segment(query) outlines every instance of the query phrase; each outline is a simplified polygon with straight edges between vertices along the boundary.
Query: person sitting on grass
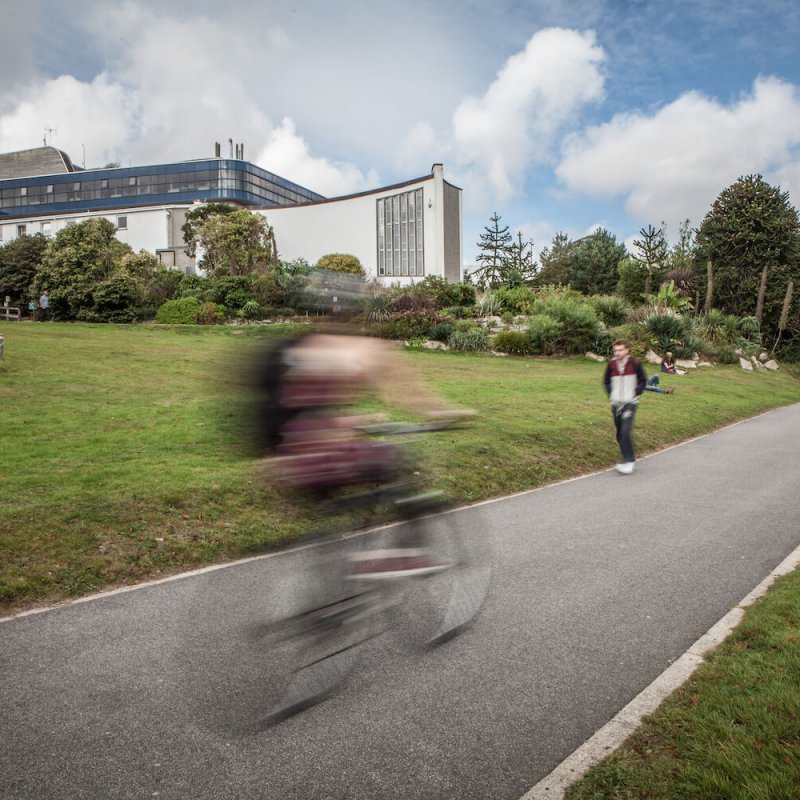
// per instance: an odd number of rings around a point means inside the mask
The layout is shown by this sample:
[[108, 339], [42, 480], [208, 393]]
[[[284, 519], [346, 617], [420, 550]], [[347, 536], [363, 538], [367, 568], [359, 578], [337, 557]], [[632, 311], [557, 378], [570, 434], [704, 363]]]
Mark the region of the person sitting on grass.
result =
[[677, 374], [672, 352], [667, 352], [665, 357], [661, 361], [661, 372], [671, 374]]
[[673, 388], [664, 389], [659, 386], [660, 382], [660, 379], [658, 375], [653, 375], [648, 381], [644, 391], [648, 391], [670, 395], [674, 392]]

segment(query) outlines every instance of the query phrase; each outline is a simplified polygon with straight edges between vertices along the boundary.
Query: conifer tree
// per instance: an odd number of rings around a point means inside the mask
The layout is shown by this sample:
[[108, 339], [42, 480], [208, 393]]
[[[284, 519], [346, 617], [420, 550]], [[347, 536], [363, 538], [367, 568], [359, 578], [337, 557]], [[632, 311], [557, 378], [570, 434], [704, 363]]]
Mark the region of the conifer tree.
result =
[[506, 264], [512, 239], [508, 226], [500, 227], [500, 216], [495, 212], [490, 218], [491, 226], [486, 226], [477, 245], [480, 250], [477, 260], [480, 266], [472, 272], [470, 276], [480, 288], [495, 288], [503, 283], [503, 270]]

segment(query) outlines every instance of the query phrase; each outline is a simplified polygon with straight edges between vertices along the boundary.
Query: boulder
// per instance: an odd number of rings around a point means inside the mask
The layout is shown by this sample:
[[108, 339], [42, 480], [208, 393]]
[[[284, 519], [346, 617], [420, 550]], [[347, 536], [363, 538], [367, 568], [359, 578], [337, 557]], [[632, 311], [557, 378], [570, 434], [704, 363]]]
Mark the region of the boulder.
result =
[[499, 352], [501, 351], [492, 350], [491, 353], [492, 355], [500, 357], [507, 357], [508, 355], [507, 353]]
[[757, 371], [766, 371], [766, 369], [764, 365], [757, 359], [752, 357], [752, 361], [753, 365]]
[[706, 361], [698, 361], [696, 366], [699, 368], [700, 367], [711, 367], [715, 366], [710, 362]]
[[590, 351], [585, 354], [585, 358], [600, 362], [605, 362], [607, 359], [604, 357]]
[[764, 363], [764, 367], [769, 370], [778, 370], [780, 365], [774, 360], [769, 360]]
[[758, 360], [762, 363], [766, 363], [769, 359], [769, 355], [765, 352], [761, 352], [758, 356]]
[[734, 352], [736, 353], [734, 354], [741, 358], [745, 356], [744, 351], [740, 348], [736, 348]]
[[422, 346], [427, 349], [436, 350], [449, 350], [448, 346], [444, 343], [439, 341], [433, 340], [426, 340]]
[[753, 371], [753, 366], [751, 362], [747, 359], [740, 357], [739, 359], [740, 365], [743, 370], [749, 371]]
[[695, 369], [697, 365], [694, 360], [686, 359], [675, 359], [675, 367], [683, 369]]
[[648, 363], [655, 364], [660, 364], [662, 360], [660, 356], [650, 349], [646, 353], [645, 359]]

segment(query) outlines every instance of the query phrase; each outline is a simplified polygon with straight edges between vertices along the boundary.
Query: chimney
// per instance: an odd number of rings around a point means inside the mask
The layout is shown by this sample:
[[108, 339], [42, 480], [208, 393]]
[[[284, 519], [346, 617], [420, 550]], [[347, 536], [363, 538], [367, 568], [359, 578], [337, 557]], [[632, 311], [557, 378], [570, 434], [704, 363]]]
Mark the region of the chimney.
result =
[[215, 142], [215, 157], [220, 159], [221, 155], [221, 146], [219, 142]]

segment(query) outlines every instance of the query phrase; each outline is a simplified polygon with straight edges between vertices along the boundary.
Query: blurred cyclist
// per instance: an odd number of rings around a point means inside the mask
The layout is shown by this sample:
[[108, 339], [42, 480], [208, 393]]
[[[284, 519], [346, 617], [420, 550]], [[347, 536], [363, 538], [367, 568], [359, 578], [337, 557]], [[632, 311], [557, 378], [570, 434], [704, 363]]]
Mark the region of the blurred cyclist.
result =
[[[262, 438], [280, 484], [303, 491], [321, 501], [340, 488], [397, 480], [408, 470], [402, 448], [390, 443], [364, 438], [358, 427], [376, 419], [349, 414], [347, 410], [367, 392], [419, 416], [454, 418], [470, 413], [450, 408], [442, 398], [424, 385], [393, 344], [380, 339], [360, 335], [348, 322], [363, 309], [366, 287], [362, 279], [319, 271], [309, 294], [313, 304], [331, 311], [324, 324], [284, 341], [261, 360], [259, 385], [263, 392]], [[419, 541], [390, 550], [370, 551], [353, 556], [353, 577], [375, 578], [425, 574], [447, 567], [429, 558]]]

